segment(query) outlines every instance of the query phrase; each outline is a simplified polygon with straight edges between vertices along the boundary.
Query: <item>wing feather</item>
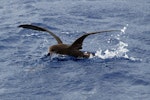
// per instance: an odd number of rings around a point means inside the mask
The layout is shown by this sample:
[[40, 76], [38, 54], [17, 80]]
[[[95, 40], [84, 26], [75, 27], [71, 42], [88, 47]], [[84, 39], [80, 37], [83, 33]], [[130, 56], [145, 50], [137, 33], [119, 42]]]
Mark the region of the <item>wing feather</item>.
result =
[[62, 44], [63, 43], [59, 37], [57, 36], [52, 32], [44, 28], [38, 26], [26, 24], [21, 25], [17, 26], [20, 27], [30, 29], [41, 31], [47, 32], [55, 38], [58, 43], [58, 44]]
[[121, 30], [107, 30], [103, 31], [93, 32], [87, 33], [85, 34], [80, 37], [74, 41], [70, 47], [70, 49], [76, 49], [77, 50], [82, 49], [82, 45], [85, 38], [90, 35], [95, 34], [107, 32], [119, 31]]

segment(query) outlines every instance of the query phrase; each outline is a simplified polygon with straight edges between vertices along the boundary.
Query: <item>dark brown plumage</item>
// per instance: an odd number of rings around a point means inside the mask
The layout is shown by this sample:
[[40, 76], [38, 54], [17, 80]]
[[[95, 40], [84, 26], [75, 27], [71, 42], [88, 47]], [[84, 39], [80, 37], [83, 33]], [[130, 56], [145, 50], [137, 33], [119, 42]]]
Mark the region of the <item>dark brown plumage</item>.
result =
[[54, 45], [49, 48], [49, 54], [52, 55], [50, 54], [55, 53], [63, 55], [67, 55], [75, 57], [80, 57], [87, 58], [89, 57], [91, 53], [87, 52], [83, 52], [79, 50], [82, 49], [82, 44], [85, 38], [90, 35], [100, 33], [108, 32], [117, 31], [121, 31], [119, 30], [110, 30], [102, 31], [87, 33], [83, 35], [74, 41], [71, 45], [63, 44], [63, 43], [59, 37], [57, 36], [52, 32], [44, 28], [38, 26], [26, 24], [24, 24], [17, 27], [20, 27], [30, 29], [41, 31], [47, 32], [53, 36], [55, 38], [58, 43], [59, 44]]

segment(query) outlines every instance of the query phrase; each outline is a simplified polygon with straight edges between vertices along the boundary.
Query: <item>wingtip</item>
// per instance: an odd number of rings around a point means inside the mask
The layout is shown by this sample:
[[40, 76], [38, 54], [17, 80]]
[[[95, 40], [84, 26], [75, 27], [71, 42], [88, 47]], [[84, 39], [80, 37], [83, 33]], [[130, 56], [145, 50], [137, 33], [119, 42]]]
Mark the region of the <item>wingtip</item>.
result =
[[17, 27], [19, 28], [23, 28], [29, 25], [30, 24], [22, 24]]
[[19, 28], [23, 26], [21, 25], [20, 25], [16, 27], [18, 27]]
[[18, 28], [23, 28], [24, 26], [24, 24], [20, 25], [19, 24]]

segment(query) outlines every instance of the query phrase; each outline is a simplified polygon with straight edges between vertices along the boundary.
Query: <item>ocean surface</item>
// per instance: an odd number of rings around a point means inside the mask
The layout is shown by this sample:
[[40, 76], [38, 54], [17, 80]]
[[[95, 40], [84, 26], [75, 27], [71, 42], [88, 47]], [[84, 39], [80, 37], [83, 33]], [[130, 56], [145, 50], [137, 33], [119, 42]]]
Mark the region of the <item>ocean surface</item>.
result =
[[[0, 74], [0, 100], [150, 100], [150, 0], [0, 0]], [[87, 59], [79, 59], [67, 56], [63, 56], [55, 55], [51, 57], [46, 56], [49, 47], [57, 43], [55, 39], [52, 36], [45, 32], [41, 32], [33, 30], [18, 28], [19, 24], [31, 24], [40, 26], [48, 29], [60, 37], [64, 43], [71, 44], [79, 37], [87, 32], [91, 32], [114, 29], [119, 29], [121, 32], [113, 32], [91, 35], [84, 40], [83, 47], [83, 51], [93, 52], [96, 55]]]

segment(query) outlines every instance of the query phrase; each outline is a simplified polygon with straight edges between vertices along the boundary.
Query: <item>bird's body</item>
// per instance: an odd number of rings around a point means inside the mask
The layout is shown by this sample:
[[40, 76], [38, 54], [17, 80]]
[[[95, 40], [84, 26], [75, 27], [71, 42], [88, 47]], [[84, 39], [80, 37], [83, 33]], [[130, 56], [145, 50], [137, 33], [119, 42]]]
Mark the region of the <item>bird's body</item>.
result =
[[89, 55], [93, 55], [91, 53], [87, 52], [80, 51], [81, 48], [82, 50], [82, 44], [85, 38], [90, 35], [93, 34], [108, 32], [117, 31], [121, 31], [119, 30], [110, 30], [102, 31], [87, 33], [83, 35], [74, 41], [71, 45], [65, 44], [63, 44], [62, 40], [60, 38], [50, 31], [44, 28], [38, 26], [26, 24], [22, 24], [24, 25], [20, 25], [19, 27], [30, 29], [41, 31], [47, 32], [55, 38], [58, 44], [54, 45], [49, 47], [49, 52], [48, 54], [50, 55], [54, 53], [63, 55], [67, 55], [75, 57], [89, 58], [91, 56]]
[[90, 53], [83, 52], [78, 50], [72, 49], [71, 50], [70, 45], [64, 44], [56, 44], [58, 45], [54, 45], [49, 48], [49, 53], [50, 55], [51, 53], [50, 52], [57, 53], [55, 54], [67, 55], [75, 57], [79, 57], [88, 58], [90, 55]]

